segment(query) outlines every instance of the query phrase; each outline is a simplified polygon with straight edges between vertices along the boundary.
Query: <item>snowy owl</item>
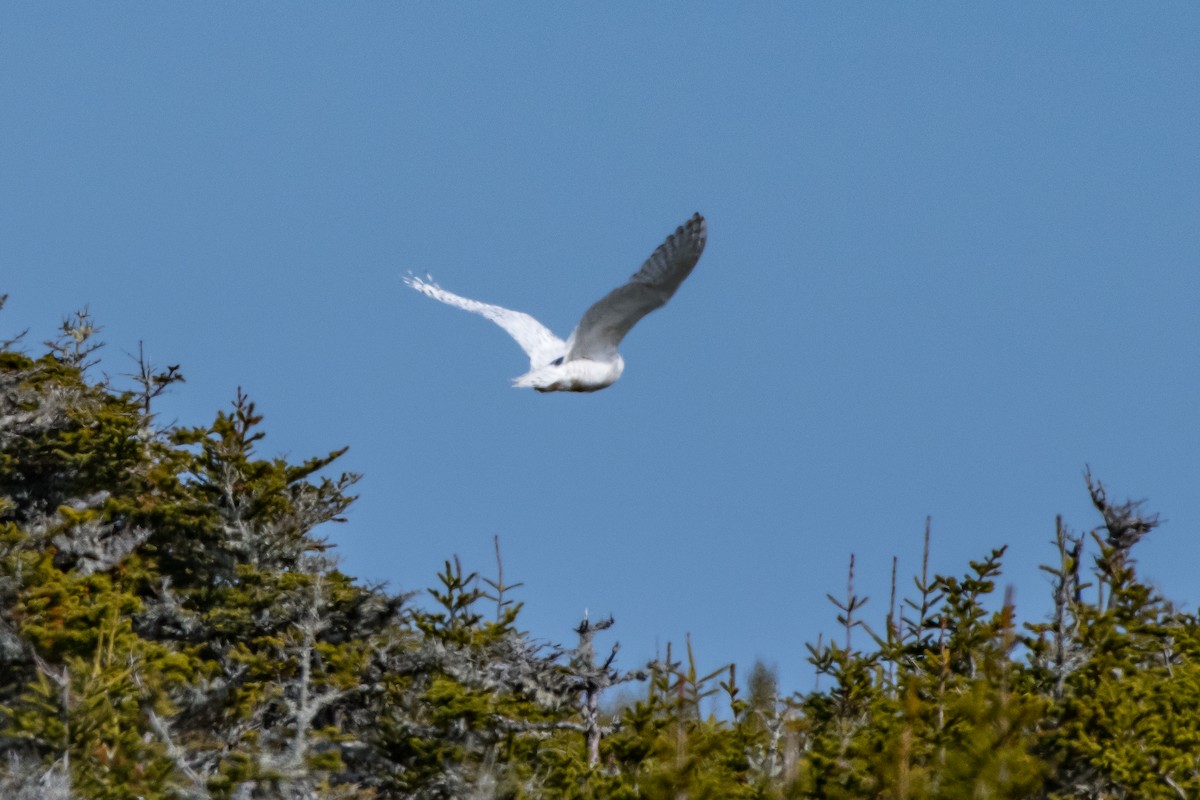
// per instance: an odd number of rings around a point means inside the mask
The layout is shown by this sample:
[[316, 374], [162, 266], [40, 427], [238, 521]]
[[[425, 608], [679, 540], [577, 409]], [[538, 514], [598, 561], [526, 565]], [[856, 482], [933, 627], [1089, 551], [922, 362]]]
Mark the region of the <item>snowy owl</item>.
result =
[[496, 323], [515, 339], [530, 358], [530, 371], [512, 381], [515, 387], [535, 389], [540, 392], [564, 391], [593, 392], [610, 386], [621, 376], [625, 363], [616, 348], [632, 327], [647, 314], [665, 304], [695, 267], [706, 243], [706, 222], [698, 212], [666, 239], [626, 284], [612, 291], [588, 309], [565, 343], [530, 315], [458, 296], [412, 275], [404, 279], [409, 286], [436, 300], [480, 315]]

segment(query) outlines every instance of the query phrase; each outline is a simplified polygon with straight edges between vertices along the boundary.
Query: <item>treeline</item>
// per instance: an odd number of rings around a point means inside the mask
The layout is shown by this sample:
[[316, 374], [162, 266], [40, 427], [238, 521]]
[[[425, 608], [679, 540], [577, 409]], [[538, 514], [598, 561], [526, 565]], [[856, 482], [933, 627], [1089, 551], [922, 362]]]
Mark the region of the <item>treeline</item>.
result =
[[[844, 636], [808, 647], [823, 682], [821, 691], [785, 693], [762, 666], [741, 677], [732, 666], [700, 675], [688, 647], [630, 671], [618, 665], [607, 619], [581, 621], [568, 647], [541, 644], [518, 628], [521, 607], [501, 575], [478, 577], [452, 559], [420, 598], [363, 584], [340, 572], [318, 530], [348, 509], [357, 475], [334, 470], [340, 451], [298, 463], [258, 455], [262, 417], [242, 393], [206, 427], [160, 426], [154, 400], [184, 378], [179, 369], [138, 361], [128, 390], [92, 376], [98, 338], [88, 314], [64, 321], [60, 336], [32, 355], [20, 336], [0, 345], [0, 797], [18, 800], [214, 798], [1117, 798], [1200, 798], [1200, 627], [1138, 578], [1131, 551], [1158, 523], [1135, 503], [1112, 501], [1099, 481], [1086, 480], [1101, 523], [1091, 534], [1073, 534], [1059, 521], [1048, 566], [1054, 611], [1042, 621], [1020, 623], [1008, 597], [996, 597], [1003, 548], [990, 552], [958, 576], [919, 574], [907, 598], [892, 583], [890, 612], [877, 630], [866, 625], [854, 590], [834, 602]], [[616, 695], [639, 698], [614, 708]]]

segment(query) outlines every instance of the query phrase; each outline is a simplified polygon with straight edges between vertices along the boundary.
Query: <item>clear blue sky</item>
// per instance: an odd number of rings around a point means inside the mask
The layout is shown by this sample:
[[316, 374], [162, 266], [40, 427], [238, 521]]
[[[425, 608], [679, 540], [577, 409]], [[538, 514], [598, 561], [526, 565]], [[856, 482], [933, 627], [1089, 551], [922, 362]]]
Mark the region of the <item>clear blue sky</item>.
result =
[[[408, 591], [430, 585], [443, 559], [459, 553], [469, 568], [492, 571], [492, 535], [502, 536], [507, 578], [524, 581], [525, 626], [541, 638], [568, 643], [583, 610], [616, 616], [622, 664], [631, 668], [690, 631], [703, 667], [760, 657], [779, 666], [786, 690], [810, 688], [803, 643], [836, 629], [826, 593], [842, 593], [849, 554], [856, 553], [868, 619], [882, 622], [892, 555], [904, 577], [918, 569], [923, 519], [933, 516], [934, 569], [958, 573], [994, 546], [1009, 544], [1008, 572], [1023, 616], [1041, 613], [1056, 512], [1079, 531], [1097, 524], [1081, 482], [1085, 463], [1120, 497], [1147, 497], [1168, 523], [1141, 548], [1141, 567], [1172, 598], [1197, 607], [1200, 447], [1200, 11], [1193, 3], [876, 4], [5, 3], [0, 12], [0, 290], [11, 294], [0, 331], [47, 339], [64, 313], [87, 303], [106, 328], [105, 370], [117, 377], [140, 339], [158, 364], [181, 363], [188, 380], [160, 408], [182, 424], [204, 424], [244, 386], [268, 418], [262, 454], [303, 458], [349, 444], [343, 467], [366, 474], [348, 524], [328, 529], [350, 573]], [[446, 289], [529, 312], [565, 336], [588, 304], [629, 276], [664, 236], [696, 210], [709, 218], [709, 248], [673, 303], [640, 323], [622, 347], [628, 368], [618, 385], [592, 396], [542, 396], [508, 386], [528, 365], [518, 347], [493, 325], [404, 288], [402, 274], [431, 272]]]

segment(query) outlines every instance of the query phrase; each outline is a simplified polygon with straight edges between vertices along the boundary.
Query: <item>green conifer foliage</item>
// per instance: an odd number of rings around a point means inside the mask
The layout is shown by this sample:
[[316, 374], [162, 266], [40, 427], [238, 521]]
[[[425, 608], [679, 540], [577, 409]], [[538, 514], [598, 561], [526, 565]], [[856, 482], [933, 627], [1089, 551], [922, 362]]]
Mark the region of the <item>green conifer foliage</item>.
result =
[[[538, 641], [519, 628], [521, 605], [497, 555], [497, 575], [484, 579], [451, 558], [423, 596], [363, 585], [339, 571], [321, 526], [343, 519], [358, 475], [333, 472], [345, 449], [296, 463], [263, 455], [263, 417], [241, 389], [208, 426], [158, 427], [153, 401], [184, 378], [176, 364], [159, 370], [139, 356], [129, 391], [95, 376], [98, 325], [79, 311], [39, 355], [26, 353], [18, 336], [0, 345], [0, 797], [16, 800], [185, 799], [598, 798], [839, 798], [905, 800], [1200, 798], [1200, 624], [1139, 578], [1133, 551], [1159, 522], [1136, 502], [1116, 503], [1089, 473], [1085, 481], [1101, 523], [1086, 536], [1056, 522], [1049, 565], [1051, 613], [1021, 625], [1011, 593], [1002, 590], [1003, 546], [954, 575], [928, 574], [929, 533], [910, 597], [894, 578], [882, 627], [872, 627], [868, 597], [855, 589], [853, 559], [844, 596], [831, 597], [840, 633], [808, 647], [820, 686], [783, 695], [771, 670], [756, 664], [743, 688], [735, 665], [703, 669], [689, 639], [651, 664], [624, 671], [605, 641], [615, 621], [583, 617], [570, 647]], [[613, 705], [616, 686], [639, 681], [637, 699]]]

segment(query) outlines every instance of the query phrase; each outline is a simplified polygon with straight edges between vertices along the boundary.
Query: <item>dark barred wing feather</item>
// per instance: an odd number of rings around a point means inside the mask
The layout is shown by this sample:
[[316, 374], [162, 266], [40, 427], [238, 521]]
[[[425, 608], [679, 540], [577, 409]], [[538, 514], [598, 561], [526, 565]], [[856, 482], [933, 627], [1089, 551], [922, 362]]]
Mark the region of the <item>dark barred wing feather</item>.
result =
[[696, 265], [706, 243], [706, 222], [698, 212], [666, 239], [626, 284], [614, 290], [590, 307], [583, 316], [574, 334], [572, 347], [567, 356], [567, 361], [582, 358], [600, 359], [612, 356], [620, 342], [633, 326], [648, 313], [662, 306], [669, 300]]

